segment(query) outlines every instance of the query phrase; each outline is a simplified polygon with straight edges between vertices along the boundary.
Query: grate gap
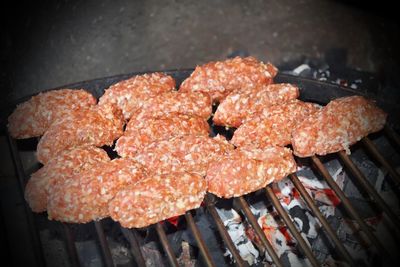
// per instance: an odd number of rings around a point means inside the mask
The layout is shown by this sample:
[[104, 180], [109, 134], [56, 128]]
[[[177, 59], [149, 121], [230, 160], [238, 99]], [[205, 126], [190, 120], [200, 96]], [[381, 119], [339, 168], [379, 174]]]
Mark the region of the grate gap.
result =
[[137, 266], [146, 266], [146, 263], [143, 257], [140, 247], [135, 230], [122, 227], [121, 226], [121, 230], [124, 235], [127, 239], [130, 245], [130, 250], [136, 262]]
[[101, 221], [95, 221], [94, 223], [96, 230], [97, 235], [99, 240], [105, 264], [108, 267], [113, 267], [114, 265], [113, 259], [112, 256], [109, 245], [108, 244]]
[[268, 239], [266, 237], [263, 231], [259, 225], [255, 217], [252, 213], [246, 200], [241, 196], [236, 198], [235, 199], [247, 218], [258, 236], [262, 242], [264, 249], [263, 254], [266, 249], [276, 266], [283, 267], [283, 265]]
[[299, 232], [294, 224], [291, 220], [289, 216], [284, 210], [281, 204], [270, 186], [266, 186], [266, 194], [267, 196], [271, 201], [277, 211], [288, 227], [293, 236], [295, 237], [303, 252], [307, 257], [310, 261], [311, 264], [315, 267], [320, 266], [320, 265], [316, 259], [312, 251]]
[[322, 163], [316, 156], [312, 156], [311, 158], [313, 162], [325, 180], [328, 184], [334, 191], [341, 201], [344, 207], [349, 214], [358, 224], [360, 228], [363, 232], [377, 249], [390, 259], [391, 257], [390, 255], [382, 244], [377, 238], [371, 231], [369, 226], [364, 222], [349, 200], [345, 195], [343, 191], [342, 191], [329, 173], [325, 166]]
[[76, 248], [74, 240], [75, 240], [73, 235], [72, 230], [69, 225], [65, 223], [61, 223], [63, 227], [66, 240], [66, 242], [68, 253], [70, 257], [72, 266], [76, 266], [77, 267], [81, 266], [79, 259], [78, 253]]
[[176, 267], [179, 266], [179, 265], [173, 250], [169, 243], [162, 224], [159, 222], [160, 223], [156, 223], [155, 227], [160, 241], [165, 252], [166, 252], [169, 262], [170, 266]]
[[225, 244], [228, 248], [231, 253], [232, 253], [233, 257], [235, 260], [235, 265], [239, 267], [243, 267], [248, 266], [248, 264], [244, 262], [234, 244], [231, 238], [222, 221], [217, 212], [214, 203], [213, 198], [214, 197], [209, 194], [207, 194], [205, 201], [208, 210], [213, 219], [222, 238]]
[[356, 265], [353, 259], [340, 240], [326, 219], [322, 214], [319, 209], [314, 202], [299, 179], [296, 174], [290, 174], [290, 178], [296, 188], [300, 193], [302, 197], [310, 208], [315, 216], [317, 217], [323, 227], [325, 231], [331, 239], [336, 246], [344, 260], [345, 260], [352, 266]]
[[393, 180], [394, 183], [396, 187], [399, 187], [400, 183], [400, 176], [387, 160], [385, 159], [379, 151], [375, 144], [367, 137], [366, 137], [361, 140], [362, 143], [367, 149], [374, 158], [389, 172], [390, 176]]
[[204, 260], [205, 260], [205, 264], [208, 266], [214, 267], [215, 265], [212, 260], [210, 253], [204, 241], [198, 228], [195, 223], [190, 211], [187, 211], [185, 214], [186, 221], [190, 228], [196, 241]]
[[[361, 171], [344, 151], [340, 151], [338, 154], [340, 158], [343, 162], [346, 167], [348, 168], [359, 183], [359, 185], [363, 187], [383, 212], [385, 212], [390, 221], [392, 225], [396, 230], [400, 229], [400, 220], [397, 216], [387, 204], [373, 187]], [[399, 238], [397, 231], [397, 238]]]

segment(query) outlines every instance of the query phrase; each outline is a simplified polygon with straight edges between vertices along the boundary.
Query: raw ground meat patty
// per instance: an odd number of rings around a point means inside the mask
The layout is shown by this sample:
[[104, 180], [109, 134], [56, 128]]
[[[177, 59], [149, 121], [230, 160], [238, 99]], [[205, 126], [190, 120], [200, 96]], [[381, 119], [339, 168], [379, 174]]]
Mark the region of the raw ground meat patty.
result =
[[54, 121], [67, 115], [73, 110], [84, 108], [89, 108], [96, 104], [97, 100], [91, 94], [84, 90], [61, 89], [59, 90], [54, 90], [42, 93], [32, 97], [31, 99], [17, 106], [13, 113], [8, 117], [8, 130], [13, 138], [21, 139], [25, 138], [36, 137], [43, 135]]
[[114, 140], [122, 135], [124, 122], [121, 110], [112, 104], [108, 106], [97, 106], [89, 110], [77, 110], [72, 112], [54, 123], [40, 140], [37, 149], [37, 157], [40, 163], [46, 164], [49, 160], [53, 158], [61, 151], [71, 147], [85, 145], [101, 146], [106, 145], [112, 145]]
[[299, 96], [299, 88], [290, 84], [271, 84], [263, 87], [253, 87], [242, 91], [230, 93], [220, 104], [217, 109], [213, 118], [214, 125], [222, 125], [230, 127], [239, 127], [246, 119], [259, 113], [266, 107], [277, 104], [282, 104], [290, 100], [295, 99]]
[[31, 175], [31, 177], [28, 182], [25, 189], [25, 198], [33, 212], [42, 212], [47, 209], [49, 185], [67, 179], [83, 171], [93, 167], [102, 162], [106, 162], [110, 160], [106, 152], [102, 149], [90, 146], [84, 146], [69, 149], [61, 152], [61, 153], [51, 160], [43, 167]]
[[218, 136], [214, 138], [203, 136], [186, 135], [174, 137], [168, 140], [164, 140], [155, 142], [146, 147], [133, 158], [142, 164], [151, 172], [164, 173], [173, 171], [174, 172], [187, 172], [196, 173], [204, 176], [210, 162], [214, 161], [228, 151], [233, 149], [233, 146], [226, 141], [224, 137]]
[[320, 155], [324, 155], [344, 150], [349, 151], [349, 146], [353, 144], [369, 134], [380, 130], [383, 128], [386, 121], [387, 114], [380, 109], [371, 101], [359, 96], [350, 96], [336, 99], [332, 101], [320, 111], [304, 120], [298, 124], [292, 134], [292, 145], [294, 150], [294, 154], [300, 157], [308, 157], [316, 154]]
[[169, 114], [165, 116], [152, 118], [140, 121], [132, 120], [127, 124], [126, 129], [123, 136], [119, 138], [116, 144], [115, 149], [121, 157], [132, 157], [143, 148], [152, 143], [160, 140], [169, 139], [175, 136], [184, 135], [201, 135], [208, 136], [210, 131], [207, 121], [199, 117], [193, 117], [175, 113], [173, 114]]
[[154, 117], [161, 116], [171, 113], [178, 113], [193, 116], [197, 116], [202, 118], [206, 120], [211, 116], [212, 110], [212, 104], [209, 95], [199, 92], [188, 92], [184, 93], [177, 91], [173, 91], [171, 92], [167, 92], [144, 101], [140, 109], [137, 110], [132, 116], [131, 120], [143, 120]]
[[134, 228], [141, 228], [174, 216], [183, 214], [187, 211], [199, 207], [205, 195], [207, 187], [206, 182], [201, 176], [195, 174], [185, 173], [170, 173], [162, 175], [156, 175], [142, 180], [126, 189], [119, 192], [109, 205], [109, 212], [113, 220], [120, 222], [123, 227]]
[[235, 131], [231, 141], [231, 143], [238, 147], [266, 148], [272, 146], [284, 146], [291, 143], [291, 134], [296, 125], [309, 116], [317, 112], [321, 108], [317, 105], [312, 103], [307, 103], [296, 99], [289, 102], [271, 106], [264, 108], [260, 114], [255, 115], [243, 124]]
[[99, 163], [95, 166], [69, 179], [64, 180], [54, 186], [51, 186], [49, 192], [48, 213], [49, 219], [75, 223], [85, 223], [93, 220], [97, 220], [109, 216], [108, 209], [108, 204], [118, 192], [130, 185], [134, 184], [145, 177], [144, 170], [140, 164], [131, 160], [118, 158], [108, 162]]
[[211, 163], [207, 171], [206, 180], [208, 184], [208, 191], [220, 197], [227, 198], [240, 196], [258, 190], [275, 181], [278, 181], [290, 174], [296, 171], [296, 165], [290, 149], [282, 147], [272, 147], [260, 150], [257, 149], [249, 150], [236, 149], [221, 157], [218, 160]]
[[121, 81], [113, 85], [106, 89], [104, 95], [99, 100], [99, 105], [115, 104], [122, 110], [125, 119], [130, 119], [133, 112], [140, 108], [144, 100], [148, 99], [165, 92], [175, 90], [175, 82], [172, 77], [162, 73], [152, 73], [150, 74], [138, 75], [126, 80]]
[[239, 57], [222, 61], [210, 62], [201, 66], [197, 66], [189, 78], [184, 81], [180, 87], [180, 91], [198, 91], [210, 94], [213, 102], [219, 102], [225, 98], [231, 92], [245, 88], [266, 85], [271, 83], [277, 72], [276, 67], [269, 63], [265, 64], [252, 57], [247, 57], [243, 58]]

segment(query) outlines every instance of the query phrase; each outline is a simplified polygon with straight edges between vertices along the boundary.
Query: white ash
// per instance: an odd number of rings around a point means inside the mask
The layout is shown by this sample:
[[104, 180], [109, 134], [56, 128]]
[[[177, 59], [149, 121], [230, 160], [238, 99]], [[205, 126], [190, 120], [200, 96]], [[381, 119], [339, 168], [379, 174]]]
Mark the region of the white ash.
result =
[[307, 59], [305, 62], [290, 70], [283, 70], [280, 72], [292, 75], [305, 77], [312, 78], [316, 80], [327, 82], [341, 86], [343, 86], [358, 90], [362, 87], [364, 82], [368, 85], [368, 78], [363, 79], [360, 77], [365, 77], [366, 74], [361, 72], [357, 74], [354, 73], [341, 73], [336, 70], [331, 71], [330, 66], [325, 63], [321, 62], [314, 64]]
[[115, 241], [111, 238], [107, 237], [107, 241], [110, 248], [110, 251], [115, 265], [126, 265], [132, 261], [132, 257], [128, 248], [124, 246], [120, 243]]
[[[216, 266], [228, 266], [227, 261], [224, 257], [224, 253], [221, 249], [221, 246], [224, 246], [222, 241], [218, 240], [219, 234], [211, 217], [211, 216], [202, 209], [196, 209], [196, 215], [194, 216], [195, 222], [208, 249], [211, 253], [211, 257], [214, 262]], [[189, 230], [183, 232], [182, 237], [183, 240], [188, 242], [192, 247], [197, 247], [197, 243], [193, 236], [191, 231]], [[199, 262], [201, 262], [201, 258], [200, 256]]]
[[[223, 222], [233, 242], [237, 248], [239, 252], [241, 257], [251, 265], [256, 263], [259, 256], [259, 253], [252, 243], [248, 238], [245, 232], [245, 227], [240, 216], [235, 210], [231, 209], [230, 210], [222, 209], [217, 208], [217, 211]], [[232, 257], [232, 256], [228, 249], [226, 254]]]
[[311, 67], [307, 64], [302, 64], [300, 65], [294, 69], [292, 70], [292, 74], [297, 75], [297, 76], [304, 72], [304, 71], [311, 70]]
[[140, 248], [144, 259], [145, 261], [146, 267], [168, 266], [164, 261], [162, 256], [160, 252], [157, 247], [157, 243], [153, 241], [148, 243], [147, 243]]
[[190, 253], [190, 244], [184, 241], [181, 244], [182, 248], [182, 252], [178, 259], [177, 259], [179, 266], [188, 267], [195, 267], [196, 263], [196, 260], [192, 259]]

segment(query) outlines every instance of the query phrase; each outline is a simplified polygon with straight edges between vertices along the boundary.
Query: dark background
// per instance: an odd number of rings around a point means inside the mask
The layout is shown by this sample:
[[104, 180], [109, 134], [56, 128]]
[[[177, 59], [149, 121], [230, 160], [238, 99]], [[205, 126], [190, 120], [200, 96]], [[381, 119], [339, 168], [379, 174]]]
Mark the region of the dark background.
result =
[[[343, 73], [361, 70], [363, 74], [371, 73], [379, 83], [378, 94], [396, 104], [396, 99], [389, 96], [400, 94], [400, 82], [398, 78], [400, 71], [400, 28], [398, 22], [397, 8], [388, 1], [381, 1], [370, 4], [356, 1], [284, 0], [268, 1], [229, 1], [213, 0], [191, 1], [128, 1], [124, 0], [70, 1], [7, 1], [0, 1], [0, 20], [1, 24], [0, 45], [0, 108], [4, 104], [43, 90], [75, 82], [113, 75], [143, 71], [192, 68], [207, 61], [223, 59], [235, 55], [251, 55], [265, 61], [270, 61], [283, 70], [292, 69], [302, 63], [313, 63], [317, 66], [329, 66], [329, 71]], [[25, 248], [28, 236], [22, 196], [15, 190], [18, 186], [5, 137], [0, 135], [0, 181], [1, 213], [8, 216], [0, 219], [0, 252], [3, 260], [12, 258], [16, 263], [27, 263], [33, 256], [33, 251], [8, 250], [8, 244], [3, 242], [8, 234], [15, 247]], [[35, 156], [25, 152], [24, 160], [28, 162]], [[14, 232], [4, 232], [13, 228]], [[61, 258], [53, 261], [62, 262]]]
[[355, 1], [324, 1], [314, 0], [292, 1], [288, 0], [272, 1], [217, 1], [212, 0], [200, 1], [127, 1], [123, 0], [65, 1], [27, 1], [23, 2], [1, 1], [2, 25], [0, 63], [1, 61], [0, 83], [3, 99], [14, 100], [32, 93], [74, 82], [112, 75], [141, 71], [192, 68], [196, 65], [212, 60], [223, 59], [232, 55], [252, 55], [275, 64], [282, 69], [292, 68], [308, 59], [327, 61], [332, 69], [348, 67], [374, 73], [382, 82], [394, 84], [398, 89], [397, 75], [399, 68], [400, 29], [394, 5], [387, 1], [381, 1], [371, 4]]

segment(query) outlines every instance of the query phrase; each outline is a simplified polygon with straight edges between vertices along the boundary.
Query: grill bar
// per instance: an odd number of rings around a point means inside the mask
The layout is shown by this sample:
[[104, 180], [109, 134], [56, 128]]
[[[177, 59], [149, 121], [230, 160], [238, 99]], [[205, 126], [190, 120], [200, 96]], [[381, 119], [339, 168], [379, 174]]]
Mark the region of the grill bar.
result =
[[167, 255], [170, 265], [171, 266], [176, 267], [180, 267], [176, 258], [173, 250], [169, 243], [162, 224], [160, 223], [156, 223], [155, 227], [160, 240], [163, 248]]
[[109, 267], [113, 267], [114, 265], [112, 256], [109, 245], [108, 244], [101, 221], [95, 221], [94, 223], [95, 227], [98, 237], [103, 255], [104, 260], [105, 262], [105, 266]]
[[311, 249], [307, 243], [305, 241], [288, 215], [283, 208], [279, 200], [274, 193], [271, 187], [267, 185], [266, 190], [266, 194], [267, 196], [271, 201], [273, 205], [282, 219], [283, 219], [292, 234], [296, 239], [302, 250], [307, 257], [309, 259], [311, 264], [315, 267], [316, 267], [320, 266]]
[[237, 202], [239, 206], [245, 214], [250, 223], [255, 231], [257, 235], [260, 239], [261, 240], [264, 247], [265, 252], [265, 248], [272, 259], [275, 265], [279, 267], [283, 267], [283, 265], [268, 239], [266, 237], [263, 231], [259, 225], [256, 218], [255, 217], [252, 213], [246, 200], [241, 196], [235, 199]]
[[66, 241], [68, 253], [70, 257], [72, 266], [78, 267], [81, 266], [77, 250], [74, 242], [74, 238], [71, 230], [69, 225], [65, 223], [61, 223], [64, 229], [64, 232], [67, 242]]
[[[352, 218], [357, 222], [359, 228], [368, 238], [371, 243], [389, 259], [393, 261], [391, 256], [383, 245], [371, 231], [370, 227], [366, 224], [354, 208], [344, 193], [339, 187], [320, 160], [314, 155], [312, 161], [332, 189], [341, 200], [344, 207]], [[400, 220], [369, 182], [361, 171], [343, 150], [337, 153], [344, 164], [371, 198], [387, 216], [393, 227], [399, 232]], [[351, 265], [355, 265], [354, 260], [345, 248], [300, 181], [295, 173], [290, 178], [313, 213], [319, 220], [328, 235], [344, 259]], [[313, 266], [320, 266], [314, 254], [273, 192], [272, 187], [266, 187], [266, 194], [292, 234], [297, 240], [300, 247]], [[268, 252], [276, 266], [283, 266], [278, 256], [259, 225], [248, 204], [242, 196], [234, 199], [249, 221], [262, 243], [262, 252]], [[248, 266], [241, 257], [217, 212], [213, 196], [207, 195], [205, 201], [207, 208], [211, 215], [224, 242], [233, 255], [237, 266]], [[400, 175], [381, 154], [376, 145], [367, 136], [360, 141], [371, 154], [389, 173], [396, 185], [400, 185]], [[32, 213], [26, 203], [24, 205], [31, 234], [30, 238], [34, 247], [37, 266], [44, 266], [45, 262], [39, 236]], [[185, 212], [185, 218], [194, 236], [207, 266], [214, 266], [210, 253], [190, 212]], [[7, 135], [9, 145], [22, 195], [27, 180], [17, 146], [16, 141]], [[69, 254], [72, 266], [81, 266], [75, 243], [72, 230], [70, 225], [61, 222], [64, 231], [67, 250]], [[145, 266], [145, 262], [138, 242], [136, 230], [120, 228], [129, 241], [131, 251], [138, 266]], [[114, 263], [101, 221], [94, 222], [106, 267], [113, 267]], [[171, 266], [179, 266], [176, 258], [162, 225], [158, 222], [155, 227], [161, 243]], [[400, 139], [396, 132], [385, 125], [385, 134], [400, 147]]]
[[131, 229], [126, 229], [128, 228], [121, 227], [121, 230], [124, 235], [128, 240], [128, 241], [130, 244], [130, 248], [131, 252], [135, 259], [137, 266], [146, 266], [146, 264], [141, 251], [139, 243], [137, 239], [135, 230]]
[[354, 163], [351, 159], [344, 151], [340, 151], [338, 154], [341, 159], [348, 168], [352, 173], [359, 183], [368, 193], [373, 199], [377, 205], [381, 208], [381, 210], [385, 212], [388, 217], [393, 224], [394, 228], [397, 229], [400, 227], [400, 221], [398, 217], [396, 215], [390, 208], [368, 181], [364, 175], [361, 171]]
[[382, 244], [370, 230], [369, 226], [365, 223], [343, 192], [339, 187], [320, 160], [315, 156], [310, 157], [322, 175], [329, 185], [340, 199], [343, 205], [350, 215], [350, 216], [356, 220], [360, 228], [367, 236], [373, 245], [387, 257], [391, 258], [390, 255]]
[[306, 202], [311, 209], [313, 213], [318, 219], [333, 242], [336, 246], [344, 260], [345, 260], [352, 266], [356, 265], [353, 259], [341, 242], [335, 232], [330, 225], [326, 219], [322, 214], [319, 209], [315, 204], [311, 197], [308, 193], [296, 174], [291, 174], [290, 177], [297, 190], [299, 191], [302, 197]]
[[380, 153], [378, 149], [374, 143], [367, 137], [366, 137], [361, 140], [362, 144], [366, 147], [373, 157], [388, 171], [394, 182], [396, 186], [400, 186], [400, 176], [396, 171], [389, 163]]
[[[24, 202], [24, 210], [26, 215], [29, 233], [30, 233], [30, 238], [33, 248], [36, 262], [32, 264], [39, 266], [45, 266], [45, 261], [39, 233], [34, 220], [33, 214], [25, 201]], [[16, 142], [7, 132], [7, 138], [11, 155], [19, 184], [19, 192], [21, 195], [22, 199], [24, 199], [24, 190], [27, 179], [18, 150]]]
[[398, 134], [388, 126], [386, 125], [385, 124], [384, 130], [385, 134], [392, 140], [393, 140], [395, 144], [399, 147], [400, 147], [400, 138]]
[[241, 267], [249, 266], [243, 261], [243, 260], [240, 255], [234, 244], [221, 219], [218, 214], [210, 195], [207, 195], [206, 198], [205, 203], [206, 201], [207, 208], [214, 221], [221, 236], [225, 244], [228, 248], [229, 250], [232, 254], [235, 261], [236, 266]]
[[215, 265], [213, 262], [208, 249], [207, 248], [199, 230], [196, 225], [190, 211], [186, 211], [185, 216], [186, 220], [194, 236], [199, 247], [199, 248], [204, 260], [205, 260], [206, 266], [210, 266], [214, 267]]

